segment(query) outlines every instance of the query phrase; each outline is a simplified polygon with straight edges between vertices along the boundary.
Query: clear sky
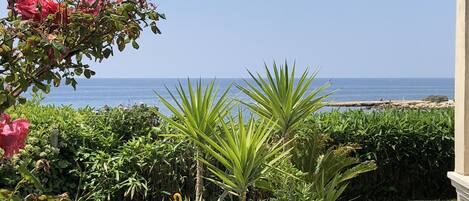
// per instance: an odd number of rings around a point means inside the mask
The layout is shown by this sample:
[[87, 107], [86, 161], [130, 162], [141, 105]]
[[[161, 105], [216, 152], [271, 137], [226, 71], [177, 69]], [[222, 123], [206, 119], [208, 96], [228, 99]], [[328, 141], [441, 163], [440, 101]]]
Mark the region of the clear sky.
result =
[[[166, 14], [167, 20], [161, 21], [159, 26], [164, 34], [156, 36], [147, 30], [140, 40], [140, 49], [136, 51], [129, 49], [100, 64], [92, 64], [99, 77], [220, 77], [247, 77], [246, 68], [256, 71], [262, 69], [264, 61], [270, 64], [274, 60], [279, 62], [296, 60], [298, 68], [311, 67], [320, 69], [319, 77], [453, 77], [454, 47], [455, 0], [290, 0], [158, 0], [159, 11]], [[6, 0], [0, 2], [2, 8], [6, 7]], [[0, 13], [5, 16], [5, 9]]]

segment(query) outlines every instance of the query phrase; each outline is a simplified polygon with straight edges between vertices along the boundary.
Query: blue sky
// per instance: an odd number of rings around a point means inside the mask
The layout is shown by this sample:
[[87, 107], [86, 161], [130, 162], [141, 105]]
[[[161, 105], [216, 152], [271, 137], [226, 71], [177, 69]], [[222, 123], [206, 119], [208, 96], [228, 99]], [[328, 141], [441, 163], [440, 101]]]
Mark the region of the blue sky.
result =
[[[99, 64], [92, 63], [98, 77], [122, 77], [126, 78], [153, 77], [247, 77], [246, 68], [254, 71], [262, 69], [264, 61], [270, 64], [274, 60], [282, 62], [286, 59], [291, 62], [296, 61], [298, 68], [320, 68], [319, 77], [453, 77], [454, 49], [455, 0], [294, 0], [290, 1], [270, 0], [222, 0], [158, 0], [159, 10], [167, 15], [167, 20], [161, 21], [159, 26], [164, 34], [156, 36], [149, 31], [145, 32], [140, 40], [140, 49], [136, 51], [129, 48], [109, 60]], [[0, 6], [6, 8], [6, 1], [1, 1]], [[6, 15], [3, 8], [1, 14]]]

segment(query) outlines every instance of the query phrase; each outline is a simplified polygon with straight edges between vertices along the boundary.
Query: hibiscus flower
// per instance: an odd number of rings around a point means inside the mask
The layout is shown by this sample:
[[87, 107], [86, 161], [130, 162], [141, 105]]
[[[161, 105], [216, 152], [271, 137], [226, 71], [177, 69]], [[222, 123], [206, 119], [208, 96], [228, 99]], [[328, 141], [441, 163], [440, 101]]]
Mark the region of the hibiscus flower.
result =
[[12, 121], [8, 114], [2, 114], [0, 118], [2, 119], [0, 122], [0, 146], [4, 151], [3, 158], [10, 158], [25, 146], [25, 141], [29, 131], [29, 124], [30, 124], [27, 120], [23, 119], [19, 119]]

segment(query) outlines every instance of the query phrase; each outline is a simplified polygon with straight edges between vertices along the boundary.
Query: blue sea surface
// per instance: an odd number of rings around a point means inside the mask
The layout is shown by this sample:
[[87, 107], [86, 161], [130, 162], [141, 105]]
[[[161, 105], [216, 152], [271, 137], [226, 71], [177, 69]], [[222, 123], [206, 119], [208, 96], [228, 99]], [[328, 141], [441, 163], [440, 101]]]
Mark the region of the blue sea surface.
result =
[[[185, 85], [186, 79], [149, 78], [149, 79], [94, 78], [89, 80], [85, 79], [79, 79], [77, 89], [75, 90], [68, 86], [62, 86], [58, 88], [53, 88], [50, 93], [46, 95], [43, 104], [64, 105], [70, 105], [73, 107], [81, 107], [90, 106], [95, 108], [99, 108], [106, 105], [110, 106], [127, 105], [142, 103], [158, 106], [163, 113], [168, 113], [168, 111], [161, 103], [155, 94], [157, 93], [168, 99], [171, 98], [165, 87], [166, 86], [173, 91], [180, 80]], [[454, 98], [454, 79], [450, 78], [330, 78], [317, 78], [313, 84], [313, 88], [329, 82], [331, 85], [326, 91], [334, 91], [336, 92], [327, 99], [330, 101], [382, 100], [418, 100], [430, 95], [445, 95], [452, 99]], [[226, 79], [215, 79], [220, 92], [225, 90], [233, 83], [243, 84], [243, 79]], [[248, 101], [248, 97], [241, 93], [236, 87], [232, 86], [229, 93], [229, 97]], [[210, 79], [202, 79], [203, 83], [208, 83]]]

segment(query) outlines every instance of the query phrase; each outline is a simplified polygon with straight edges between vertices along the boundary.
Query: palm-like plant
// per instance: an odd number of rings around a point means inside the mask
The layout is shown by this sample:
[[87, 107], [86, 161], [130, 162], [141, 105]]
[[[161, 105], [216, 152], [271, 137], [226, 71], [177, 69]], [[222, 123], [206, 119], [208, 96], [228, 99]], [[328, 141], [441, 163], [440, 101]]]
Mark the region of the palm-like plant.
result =
[[221, 169], [205, 160], [203, 160], [210, 170], [217, 178], [217, 180], [209, 179], [227, 191], [239, 197], [241, 201], [246, 201], [248, 188], [261, 178], [265, 172], [269, 170], [275, 163], [286, 156], [289, 151], [283, 151], [285, 144], [281, 142], [270, 144], [272, 133], [274, 126], [270, 121], [262, 120], [258, 123], [251, 117], [245, 126], [243, 117], [240, 111], [236, 122], [232, 117], [228, 123], [221, 122], [222, 131], [214, 137], [200, 133], [199, 136], [204, 140], [195, 142], [211, 156], [216, 159], [219, 163], [223, 165], [224, 169]]
[[248, 71], [254, 83], [247, 80], [243, 80], [247, 87], [237, 84], [237, 87], [254, 101], [253, 103], [250, 102], [240, 101], [245, 105], [260, 116], [269, 119], [275, 120], [281, 130], [282, 137], [287, 141], [290, 136], [292, 131], [297, 127], [298, 123], [305, 119], [309, 115], [323, 107], [323, 100], [331, 94], [320, 95], [330, 84], [325, 84], [310, 91], [310, 87], [318, 72], [311, 74], [306, 69], [297, 80], [295, 76], [295, 66], [294, 64], [290, 73], [288, 65], [285, 61], [285, 64], [279, 67], [274, 62], [273, 67], [273, 74], [265, 64], [265, 68], [267, 77], [263, 78], [258, 72], [256, 75]]
[[[310, 115], [314, 112], [323, 107], [323, 100], [328, 97], [331, 93], [320, 95], [330, 84], [326, 84], [309, 91], [317, 73], [309, 74], [308, 70], [304, 71], [298, 79], [295, 78], [295, 64], [290, 72], [287, 63], [279, 67], [274, 63], [272, 72], [265, 66], [267, 77], [263, 78], [260, 74], [255, 75], [249, 72], [255, 84], [245, 80], [246, 87], [239, 85], [236, 86], [254, 101], [253, 103], [247, 102], [241, 102], [264, 119], [272, 119], [277, 122], [284, 140], [288, 140], [293, 134], [292, 132]], [[335, 150], [324, 150], [324, 142], [316, 138], [310, 141], [297, 143], [293, 154], [292, 161], [299, 169], [307, 174], [305, 180], [313, 185], [310, 186], [314, 192], [313, 200], [336, 201], [348, 185], [348, 181], [362, 173], [370, 171], [376, 168], [375, 164], [371, 162], [360, 163], [358, 159], [349, 156], [352, 147], [340, 147]]]
[[296, 167], [306, 174], [304, 179], [309, 183], [312, 183], [311, 189], [314, 196], [314, 200], [331, 201], [337, 200], [342, 194], [349, 184], [350, 180], [362, 174], [376, 169], [376, 164], [372, 161], [361, 162], [358, 158], [352, 157], [351, 153], [357, 148], [352, 146], [340, 146], [335, 149], [327, 148], [326, 145], [327, 137], [322, 135], [314, 134], [311, 137], [299, 140], [292, 152], [291, 160]]
[[[160, 113], [160, 115], [163, 119], [176, 128], [186, 137], [192, 142], [196, 141], [199, 142], [203, 140], [200, 135], [209, 136], [213, 134], [216, 127], [219, 123], [229, 112], [230, 104], [226, 97], [226, 96], [230, 88], [229, 86], [218, 99], [218, 90], [214, 88], [214, 81], [212, 81], [204, 88], [200, 79], [194, 88], [189, 78], [187, 81], [187, 90], [185, 90], [181, 81], [176, 89], [177, 91], [177, 96], [167, 88], [167, 90], [175, 104], [174, 106], [160, 94], [157, 94], [162, 102], [173, 114], [178, 120], [178, 122]], [[203, 163], [199, 160], [201, 153], [197, 150], [196, 187], [196, 201], [202, 200], [203, 188]]]

